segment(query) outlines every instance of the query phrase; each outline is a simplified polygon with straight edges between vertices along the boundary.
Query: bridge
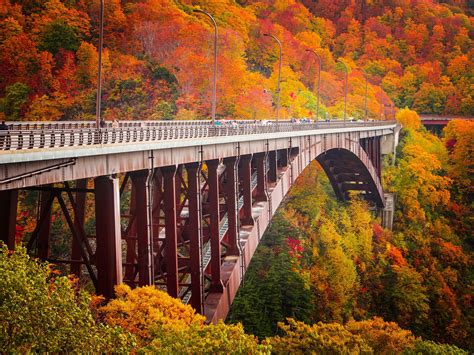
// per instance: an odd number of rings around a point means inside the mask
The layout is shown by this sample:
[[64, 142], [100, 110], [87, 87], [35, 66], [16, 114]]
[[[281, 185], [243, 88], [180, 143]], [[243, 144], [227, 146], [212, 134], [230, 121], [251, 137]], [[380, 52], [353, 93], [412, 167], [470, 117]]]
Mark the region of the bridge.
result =
[[474, 119], [474, 117], [458, 116], [445, 116], [435, 115], [421, 114], [420, 116], [422, 124], [430, 131], [438, 135], [441, 135], [443, 129], [450, 121], [455, 120], [470, 120]]
[[[269, 124], [240, 122], [216, 126], [207, 121], [129, 121], [114, 127], [110, 124], [98, 130], [92, 122], [13, 122], [0, 140], [0, 237], [11, 249], [15, 249], [15, 236], [18, 203], [24, 190], [39, 191], [37, 223], [27, 243], [29, 252], [44, 260], [69, 265], [71, 273], [89, 277], [98, 294], [113, 298], [115, 285], [124, 282], [133, 286], [153, 285], [190, 304], [211, 322], [225, 318], [255, 250], [274, 213], [301, 172], [314, 160], [318, 161], [328, 176], [337, 197], [345, 201], [354, 193], [360, 194], [376, 207], [382, 209], [385, 203], [381, 182], [381, 155], [393, 152], [397, 141], [399, 127], [393, 122], [335, 123], [298, 123], [282, 122]], [[71, 237], [67, 257], [53, 259], [51, 249], [55, 241], [51, 236], [52, 208], [62, 213]], [[87, 211], [93, 209], [94, 226], [85, 226]], [[126, 202], [130, 205], [126, 208], [120, 205]]]
[[452, 120], [470, 120], [474, 119], [474, 117], [460, 116], [445, 116], [435, 115], [421, 114], [420, 117], [422, 124], [426, 126], [445, 126]]

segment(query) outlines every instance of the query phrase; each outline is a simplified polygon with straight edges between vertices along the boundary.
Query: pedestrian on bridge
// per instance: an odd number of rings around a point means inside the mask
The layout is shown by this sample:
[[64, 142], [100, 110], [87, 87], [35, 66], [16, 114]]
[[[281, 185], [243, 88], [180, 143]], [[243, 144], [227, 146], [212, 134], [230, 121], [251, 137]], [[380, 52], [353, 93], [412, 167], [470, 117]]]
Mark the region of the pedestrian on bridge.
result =
[[9, 129], [9, 128], [5, 121], [3, 119], [0, 124], [0, 149], [3, 149], [4, 144], [5, 140], [5, 137], [7, 134], [6, 130], [7, 132]]

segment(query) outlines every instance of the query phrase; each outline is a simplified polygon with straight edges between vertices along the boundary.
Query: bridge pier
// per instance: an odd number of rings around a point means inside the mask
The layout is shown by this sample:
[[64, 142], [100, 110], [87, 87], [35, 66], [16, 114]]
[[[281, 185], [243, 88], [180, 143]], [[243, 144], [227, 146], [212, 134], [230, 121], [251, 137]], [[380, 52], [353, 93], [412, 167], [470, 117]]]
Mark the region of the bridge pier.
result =
[[178, 225], [176, 206], [176, 173], [177, 169], [176, 165], [161, 168], [164, 182], [164, 201], [165, 223], [165, 253], [166, 275], [166, 284], [169, 295], [176, 298], [179, 290], [178, 277], [177, 240], [177, 223]]
[[150, 217], [149, 208], [151, 208], [149, 199], [151, 186], [148, 186], [147, 182], [150, 174], [153, 172], [151, 171], [142, 170], [131, 174], [132, 185], [132, 189], [135, 193], [135, 215], [138, 249], [138, 282], [139, 286], [152, 285], [154, 284], [152, 228], [150, 228]]
[[188, 179], [189, 217], [190, 249], [191, 288], [192, 295], [191, 300], [191, 304], [198, 313], [203, 313], [204, 292], [203, 273], [201, 262], [202, 254], [202, 227], [201, 223], [202, 219], [201, 202], [201, 189], [200, 178], [201, 164], [199, 162], [186, 164], [186, 168]]
[[96, 263], [98, 275], [98, 279], [97, 292], [107, 298], [112, 298], [114, 295], [114, 287], [122, 282], [122, 258], [121, 241], [120, 208], [119, 183], [118, 178], [110, 176], [101, 176], [94, 179], [95, 197], [96, 233], [96, 242], [97, 246], [96, 253]]
[[239, 178], [242, 186], [241, 191], [243, 198], [243, 204], [241, 213], [240, 218], [242, 225], [254, 225], [254, 220], [252, 214], [252, 173], [251, 169], [252, 165], [252, 155], [250, 154], [248, 155], [244, 155], [240, 157], [239, 166]]
[[3, 226], [0, 229], [0, 240], [4, 242], [7, 246], [10, 251], [15, 249], [16, 222], [17, 214], [18, 190], [6, 190], [4, 191], [0, 191], [0, 226]]
[[257, 153], [253, 155], [256, 162], [257, 177], [257, 181], [256, 192], [255, 197], [256, 201], [261, 202], [268, 200], [267, 190], [266, 163], [266, 153]]
[[238, 181], [237, 174], [239, 157], [230, 157], [224, 159], [226, 178], [225, 190], [226, 196], [226, 202], [228, 222], [228, 230], [226, 234], [227, 247], [226, 256], [239, 256], [240, 252], [238, 244], [238, 232], [239, 234], [238, 225]]
[[[84, 230], [85, 216], [85, 210], [87, 195], [85, 191], [78, 191], [75, 195], [75, 206], [74, 224], [77, 230]], [[70, 272], [77, 276], [81, 276], [81, 265], [82, 259], [80, 246], [78, 242], [75, 238], [72, 238], [71, 245], [71, 261]], [[76, 182], [76, 188], [83, 190], [87, 189], [87, 179], [81, 179]]]
[[210, 231], [211, 257], [210, 263], [211, 273], [211, 282], [210, 291], [219, 293], [223, 292], [223, 287], [221, 275], [221, 253], [220, 228], [220, 200], [218, 168], [219, 163], [219, 159], [205, 161], [208, 169], [208, 192], [210, 219], [210, 223], [209, 227]]
[[267, 174], [268, 183], [276, 183], [276, 182], [278, 178], [278, 168], [277, 155], [277, 151], [271, 149], [268, 153], [268, 176]]
[[[51, 212], [54, 195], [55, 194], [51, 191], [44, 190], [40, 192], [40, 212], [41, 220], [38, 222], [40, 225], [38, 232], [37, 247], [37, 255], [40, 259], [45, 260], [49, 258], [50, 254], [50, 241], [51, 219]], [[48, 187], [52, 187], [50, 184]]]
[[[128, 218], [128, 224], [123, 234], [122, 238], [125, 239], [126, 245], [126, 261], [124, 269], [125, 270], [124, 281], [132, 287], [136, 285], [136, 278], [137, 248], [137, 236], [136, 219], [137, 215], [136, 210], [136, 194], [137, 194], [135, 185], [132, 180], [130, 196]], [[127, 173], [122, 184], [124, 190], [130, 175]]]

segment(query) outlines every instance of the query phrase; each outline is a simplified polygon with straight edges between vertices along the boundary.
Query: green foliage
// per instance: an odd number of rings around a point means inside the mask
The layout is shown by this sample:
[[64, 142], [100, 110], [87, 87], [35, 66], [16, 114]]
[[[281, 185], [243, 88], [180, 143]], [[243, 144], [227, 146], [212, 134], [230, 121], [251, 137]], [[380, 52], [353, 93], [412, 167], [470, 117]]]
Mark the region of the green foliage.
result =
[[287, 319], [287, 324], [279, 322], [279, 326], [283, 332], [283, 336], [277, 336], [267, 339], [272, 347], [272, 352], [276, 354], [304, 354], [308, 353], [315, 354], [368, 354], [372, 353], [370, 346], [358, 335], [355, 335], [346, 330], [342, 325], [336, 323], [328, 324], [318, 323], [311, 326], [291, 319]]
[[71, 280], [65, 277], [57, 277], [51, 266], [39, 263], [28, 256], [24, 248], [19, 248], [14, 252], [7, 251], [6, 246], [2, 245], [0, 256], [0, 326], [0, 348], [6, 352], [51, 352], [55, 353], [72, 352], [109, 352], [113, 351], [122, 352], [129, 351], [134, 345], [134, 338], [120, 328], [106, 326], [96, 323], [89, 308], [90, 296], [84, 291], [75, 289]]
[[278, 331], [277, 323], [288, 316], [308, 323], [313, 308], [310, 299], [310, 290], [306, 283], [303, 275], [297, 272], [291, 261], [285, 241], [287, 237], [297, 238], [298, 231], [287, 223], [280, 215], [275, 215], [270, 230], [266, 232], [256, 253], [253, 257], [246, 274], [245, 282], [241, 286], [233, 303], [227, 321], [231, 323], [241, 322], [247, 331], [261, 338], [273, 335]]
[[11, 85], [6, 88], [6, 93], [4, 98], [0, 99], [0, 110], [4, 113], [8, 120], [18, 120], [21, 112], [23, 108], [28, 101], [28, 95], [30, 91], [29, 87], [25, 84], [18, 82]]
[[270, 347], [264, 343], [260, 344], [256, 337], [245, 333], [241, 324], [229, 325], [220, 322], [216, 325], [201, 326], [193, 325], [187, 329], [175, 330], [171, 332], [157, 328], [154, 332], [154, 340], [146, 347], [141, 349], [139, 352], [147, 353], [182, 354], [186, 353], [199, 354], [270, 354]]
[[44, 51], [48, 51], [54, 55], [57, 54], [60, 49], [62, 49], [75, 52], [79, 48], [80, 40], [76, 33], [74, 28], [63, 21], [59, 19], [52, 22], [47, 25], [44, 29], [39, 40], [38, 49]]
[[411, 354], [434, 355], [459, 355], [468, 354], [468, 352], [453, 345], [445, 344], [441, 344], [436, 342], [425, 340], [418, 339], [415, 342], [415, 347], [412, 351], [407, 351], [404, 353]]

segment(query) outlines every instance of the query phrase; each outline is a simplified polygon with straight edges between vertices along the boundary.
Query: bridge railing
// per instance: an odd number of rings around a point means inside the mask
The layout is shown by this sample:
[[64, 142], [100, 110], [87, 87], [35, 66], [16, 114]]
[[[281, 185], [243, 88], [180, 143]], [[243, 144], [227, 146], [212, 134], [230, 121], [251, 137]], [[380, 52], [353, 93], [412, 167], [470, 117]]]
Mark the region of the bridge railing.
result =
[[209, 121], [123, 121], [119, 127], [108, 127], [96, 129], [92, 122], [69, 122], [55, 123], [51, 122], [35, 123], [22, 123], [7, 131], [0, 131], [0, 150], [22, 150], [84, 146], [164, 141], [169, 140], [175, 140], [243, 135], [264, 134], [280, 132], [287, 132], [311, 130], [327, 128], [343, 128], [350, 127], [379, 126], [391, 123], [386, 121], [364, 122], [334, 122], [300, 123], [282, 122], [276, 123], [249, 123], [235, 122], [231, 124], [212, 125]]

